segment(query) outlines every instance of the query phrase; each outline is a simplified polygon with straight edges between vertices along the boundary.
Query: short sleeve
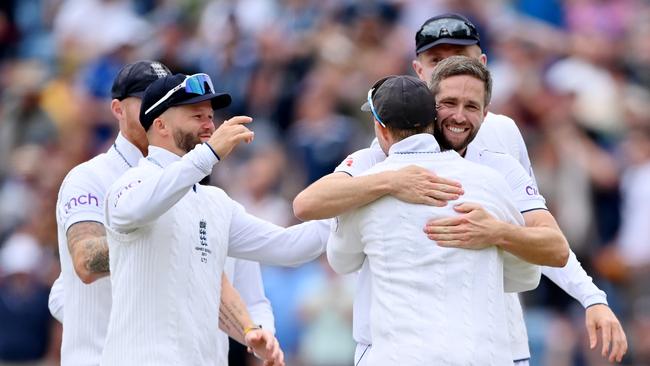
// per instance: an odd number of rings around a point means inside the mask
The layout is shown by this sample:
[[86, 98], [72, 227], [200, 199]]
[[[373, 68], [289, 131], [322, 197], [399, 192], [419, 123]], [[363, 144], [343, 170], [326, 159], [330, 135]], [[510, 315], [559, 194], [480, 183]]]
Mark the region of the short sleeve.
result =
[[103, 211], [104, 199], [106, 189], [99, 180], [97, 176], [90, 174], [83, 169], [74, 169], [68, 174], [61, 187], [57, 203], [57, 207], [59, 223], [67, 231], [73, 224], [84, 221], [95, 221], [103, 224], [104, 220], [104, 215]]
[[369, 169], [376, 164], [386, 159], [386, 156], [379, 146], [373, 146], [355, 152], [349, 155], [339, 164], [335, 170], [335, 172], [343, 172], [348, 174], [351, 176], [357, 176]]

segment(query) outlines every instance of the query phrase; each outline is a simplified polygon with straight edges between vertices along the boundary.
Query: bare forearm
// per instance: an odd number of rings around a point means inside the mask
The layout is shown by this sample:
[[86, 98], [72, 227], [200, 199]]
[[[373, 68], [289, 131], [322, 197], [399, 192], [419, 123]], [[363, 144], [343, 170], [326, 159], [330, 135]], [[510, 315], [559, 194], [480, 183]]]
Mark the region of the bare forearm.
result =
[[219, 328], [231, 337], [240, 343], [246, 346], [244, 332], [245, 328], [251, 326], [253, 323], [247, 310], [245, 304], [238, 293], [224, 275], [222, 275], [221, 302], [219, 312]]
[[503, 249], [530, 263], [553, 267], [562, 267], [567, 263], [568, 257], [568, 244], [564, 236], [559, 229], [548, 227], [523, 227], [506, 223], [503, 222], [499, 230], [501, 239], [498, 244]]
[[344, 173], [333, 173], [315, 182], [300, 193], [293, 202], [294, 214], [302, 220], [314, 220], [331, 218], [374, 201], [391, 192], [392, 187], [389, 179], [391, 172], [383, 172], [378, 174], [356, 177], [351, 177]]
[[70, 254], [72, 258], [75, 271], [81, 280], [85, 283], [91, 283], [98, 279], [109, 275], [109, 251], [104, 228], [100, 223], [94, 222], [81, 222], [71, 226], [67, 234], [68, 246]]
[[86, 240], [83, 244], [84, 248], [85, 262], [85, 267], [88, 272], [97, 278], [103, 277], [109, 275], [109, 254], [106, 236]]

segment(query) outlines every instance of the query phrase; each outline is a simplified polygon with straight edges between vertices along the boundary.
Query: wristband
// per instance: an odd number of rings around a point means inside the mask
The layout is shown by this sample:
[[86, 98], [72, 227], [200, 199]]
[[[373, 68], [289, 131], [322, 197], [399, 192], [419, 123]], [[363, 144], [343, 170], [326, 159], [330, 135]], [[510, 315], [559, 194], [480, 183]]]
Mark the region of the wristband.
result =
[[250, 332], [254, 330], [261, 329], [262, 329], [262, 325], [254, 325], [246, 327], [245, 326], [243, 333], [245, 337], [249, 332]]

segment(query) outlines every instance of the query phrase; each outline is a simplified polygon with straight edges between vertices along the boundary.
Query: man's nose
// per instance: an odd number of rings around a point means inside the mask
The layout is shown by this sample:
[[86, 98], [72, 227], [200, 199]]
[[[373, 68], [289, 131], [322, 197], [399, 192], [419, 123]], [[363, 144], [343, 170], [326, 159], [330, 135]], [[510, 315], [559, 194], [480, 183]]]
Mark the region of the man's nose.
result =
[[453, 109], [452, 113], [451, 118], [452, 116], [452, 121], [456, 123], [463, 123], [466, 121], [466, 117], [462, 106], [457, 106]]

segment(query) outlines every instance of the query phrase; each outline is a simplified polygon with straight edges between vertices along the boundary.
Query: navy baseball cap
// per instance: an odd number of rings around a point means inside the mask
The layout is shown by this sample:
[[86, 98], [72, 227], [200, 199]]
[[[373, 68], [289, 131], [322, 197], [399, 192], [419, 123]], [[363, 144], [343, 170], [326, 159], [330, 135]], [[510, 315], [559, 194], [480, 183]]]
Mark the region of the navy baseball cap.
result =
[[480, 45], [480, 37], [475, 25], [465, 17], [459, 14], [453, 13], [448, 13], [433, 17], [424, 22], [418, 31], [415, 36], [416, 46], [416, 55], [417, 55], [437, 45], [442, 44], [467, 45]]
[[216, 93], [210, 77], [206, 74], [200, 73], [201, 74], [188, 75], [180, 74], [170, 75], [155, 81], [146, 88], [142, 101], [139, 118], [141, 123], [146, 131], [150, 127], [154, 120], [168, 109], [175, 106], [194, 104], [204, 101], [210, 100], [214, 110], [224, 108], [231, 104], [231, 96], [226, 93]]
[[404, 75], [393, 75], [377, 80], [368, 93], [368, 101], [361, 106], [362, 111], [370, 111], [378, 122], [383, 126], [401, 130], [417, 128], [432, 123], [436, 120], [436, 113], [434, 95], [423, 81], [412, 76]]
[[129, 64], [122, 68], [114, 80], [111, 91], [111, 98], [114, 99], [122, 100], [128, 97], [135, 97], [142, 98], [145, 90], [152, 82], [166, 76], [171, 75], [171, 71], [163, 64], [157, 61], [144, 60]]

